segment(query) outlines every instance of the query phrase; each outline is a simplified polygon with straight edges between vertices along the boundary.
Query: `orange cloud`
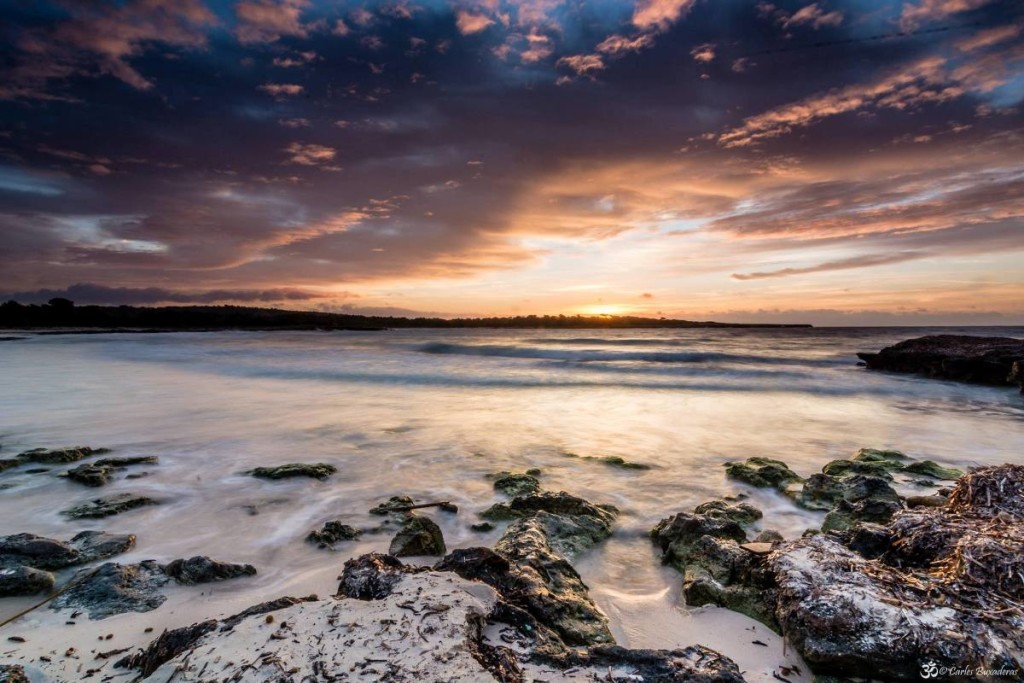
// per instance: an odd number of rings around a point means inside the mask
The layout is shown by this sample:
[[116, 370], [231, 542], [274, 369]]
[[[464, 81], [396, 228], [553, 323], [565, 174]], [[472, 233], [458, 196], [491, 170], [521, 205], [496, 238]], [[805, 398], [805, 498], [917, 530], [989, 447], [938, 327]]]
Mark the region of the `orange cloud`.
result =
[[655, 29], [663, 31], [688, 13], [695, 4], [697, 0], [641, 0], [637, 4], [632, 19], [634, 26], [641, 29]]

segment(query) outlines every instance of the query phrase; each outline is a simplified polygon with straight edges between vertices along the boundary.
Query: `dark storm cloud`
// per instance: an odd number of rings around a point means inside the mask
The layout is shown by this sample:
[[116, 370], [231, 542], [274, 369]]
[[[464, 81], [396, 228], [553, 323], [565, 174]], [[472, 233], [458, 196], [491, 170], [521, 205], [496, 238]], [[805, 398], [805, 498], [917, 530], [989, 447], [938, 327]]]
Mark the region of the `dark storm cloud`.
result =
[[[1015, 129], [1020, 54], [1009, 2], [886, 2], [774, 2], [770, 10], [745, 1], [648, 0], [596, 4], [541, 1], [484, 3], [399, 2], [350, 4], [292, 0], [226, 2], [131, 0], [121, 3], [4, 3], [8, 27], [1, 53], [5, 85], [0, 91], [0, 232], [6, 289], [59, 288], [73, 282], [95, 282], [129, 298], [126, 283], [170, 281], [189, 290], [266, 291], [281, 283], [308, 285], [468, 275], [530, 263], [543, 256], [541, 248], [524, 246], [523, 236], [602, 239], [628, 231], [643, 219], [642, 200], [615, 186], [545, 197], [545, 186], [569, 168], [579, 175], [624, 163], [686, 164], [686, 172], [715, 186], [699, 192], [666, 192], [677, 216], [708, 219], [706, 230], [738, 239], [833, 239], [839, 236], [956, 229], [1021, 218], [1021, 173], [993, 141]], [[915, 144], [940, 148], [954, 126], [964, 126], [955, 143], [991, 147], [991, 154], [935, 167], [935, 157], [888, 170], [881, 163], [856, 177], [818, 177], [831, 158], [873, 150], [877, 159], [897, 159]], [[969, 29], [889, 40], [859, 40], [903, 27], [935, 27], [939, 21], [972, 25]], [[593, 222], [579, 209], [614, 193], [616, 205]], [[784, 174], [772, 160], [785, 157], [806, 174]]]

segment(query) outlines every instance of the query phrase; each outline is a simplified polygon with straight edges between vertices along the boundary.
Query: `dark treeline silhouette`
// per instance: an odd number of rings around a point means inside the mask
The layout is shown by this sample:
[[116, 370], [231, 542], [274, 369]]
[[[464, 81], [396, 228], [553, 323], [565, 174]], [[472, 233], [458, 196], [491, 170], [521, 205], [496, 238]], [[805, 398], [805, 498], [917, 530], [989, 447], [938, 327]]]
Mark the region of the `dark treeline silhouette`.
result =
[[107, 330], [112, 329], [146, 331], [212, 330], [235, 329], [262, 330], [382, 330], [392, 328], [521, 328], [586, 329], [729, 327], [809, 327], [809, 325], [749, 325], [629, 316], [594, 316], [536, 315], [480, 318], [415, 318], [355, 315], [350, 314], [235, 306], [181, 306], [155, 307], [76, 305], [71, 300], [56, 298], [43, 305], [25, 305], [12, 301], [0, 305], [0, 329], [45, 329], [69, 331]]

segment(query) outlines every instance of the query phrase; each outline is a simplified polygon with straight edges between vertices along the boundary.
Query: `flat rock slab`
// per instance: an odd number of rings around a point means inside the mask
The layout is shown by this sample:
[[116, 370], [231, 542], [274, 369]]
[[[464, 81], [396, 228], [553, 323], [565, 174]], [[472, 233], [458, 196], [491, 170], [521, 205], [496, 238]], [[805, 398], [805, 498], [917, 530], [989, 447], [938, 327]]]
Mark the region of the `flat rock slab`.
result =
[[857, 353], [869, 369], [906, 373], [916, 373], [936, 378], [993, 385], [1006, 385], [1011, 382], [1020, 384], [1024, 379], [1015, 363], [1024, 363], [1024, 340], [1005, 337], [982, 337], [962, 335], [932, 335], [904, 341], [883, 349], [877, 353]]
[[51, 602], [51, 610], [74, 609], [84, 610], [91, 619], [100, 619], [127, 612], [146, 612], [158, 608], [167, 598], [159, 591], [170, 580], [157, 561], [150, 560], [134, 564], [106, 563], [95, 569], [81, 569], [71, 580], [71, 587]]
[[141, 507], [159, 504], [156, 500], [148, 497], [129, 493], [125, 493], [95, 499], [83, 504], [65, 510], [61, 513], [74, 519], [92, 519], [108, 517]]
[[107, 448], [94, 448], [81, 446], [58, 449], [52, 449], [38, 448], [20, 453], [17, 457], [19, 461], [52, 464], [60, 464], [74, 462], [90, 457], [111, 452]]
[[335, 466], [325, 463], [291, 463], [283, 465], [252, 468], [248, 473], [254, 477], [275, 480], [298, 477], [305, 477], [323, 480], [338, 472]]

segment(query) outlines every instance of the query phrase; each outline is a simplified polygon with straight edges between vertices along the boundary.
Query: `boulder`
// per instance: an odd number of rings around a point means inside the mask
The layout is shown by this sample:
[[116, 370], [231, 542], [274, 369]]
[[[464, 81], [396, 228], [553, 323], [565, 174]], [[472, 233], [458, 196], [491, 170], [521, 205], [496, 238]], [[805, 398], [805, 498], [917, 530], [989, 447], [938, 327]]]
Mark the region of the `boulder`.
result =
[[782, 461], [764, 457], [752, 457], [743, 462], [731, 462], [725, 464], [727, 476], [756, 487], [772, 487], [780, 489], [784, 489], [788, 484], [802, 481], [801, 477], [796, 474]]
[[891, 481], [893, 477], [890, 471], [893, 467], [889, 464], [878, 462], [869, 462], [849, 460], [834, 460], [825, 465], [822, 470], [824, 474], [835, 477], [844, 477], [854, 475], [866, 475]]
[[822, 531], [836, 531], [848, 529], [858, 522], [888, 523], [896, 512], [904, 508], [902, 500], [893, 488], [882, 478], [863, 475], [853, 475], [840, 479], [841, 493], [834, 507], [826, 516], [822, 526]]
[[134, 564], [123, 565], [116, 563], [106, 563], [95, 569], [82, 569], [70, 580], [71, 587], [51, 602], [51, 608], [56, 610], [68, 608], [83, 610], [93, 619], [101, 619], [117, 614], [128, 612], [146, 612], [158, 608], [167, 598], [159, 590], [170, 580], [156, 561], [149, 560]]
[[930, 460], [926, 460], [911, 463], [905, 466], [904, 471], [910, 473], [930, 477], [936, 479], [954, 481], [963, 476], [964, 472], [956, 468], [942, 466]]
[[310, 532], [306, 538], [307, 542], [313, 543], [322, 548], [328, 548], [342, 541], [349, 541], [358, 539], [361, 535], [362, 531], [343, 523], [339, 520], [332, 520], [324, 523], [321, 527]]
[[398, 557], [417, 556], [444, 555], [446, 548], [441, 529], [437, 524], [428, 518], [409, 514], [402, 526], [391, 542], [388, 553]]
[[336, 467], [326, 463], [289, 463], [276, 466], [263, 466], [252, 469], [247, 473], [254, 477], [275, 480], [298, 477], [307, 477], [321, 480], [325, 480], [338, 471]]
[[360, 600], [379, 600], [388, 597], [405, 575], [419, 570], [404, 564], [394, 556], [377, 553], [371, 553], [347, 561], [344, 565], [337, 594]]
[[482, 518], [494, 521], [509, 520], [529, 516], [541, 511], [570, 516], [581, 516], [604, 520], [609, 523], [618, 515], [618, 510], [612, 505], [594, 505], [583, 499], [564, 492], [545, 492], [537, 494], [517, 497], [508, 502], [495, 504], [479, 514]]
[[110, 557], [128, 550], [134, 546], [136, 537], [129, 534], [114, 534], [96, 531], [83, 531], [76, 535], [67, 543], [26, 533], [0, 537], [0, 567], [9, 567], [22, 565], [39, 569], [60, 569]]
[[162, 571], [180, 584], [191, 585], [206, 583], [240, 577], [256, 575], [257, 571], [251, 564], [235, 564], [216, 561], [206, 556], [195, 556], [188, 559], [176, 559], [164, 566]]
[[25, 596], [41, 593], [48, 593], [52, 591], [55, 584], [55, 578], [50, 572], [25, 566], [10, 567], [0, 568], [0, 597]]
[[877, 353], [857, 353], [858, 357], [865, 362], [868, 369], [905, 373], [915, 373], [934, 378], [1000, 386], [1019, 381], [1019, 375], [1014, 375], [1014, 364], [1024, 360], [1024, 340], [1004, 337], [984, 337], [960, 335], [932, 335], [904, 341], [883, 349]]
[[123, 493], [95, 499], [62, 511], [62, 514], [75, 519], [91, 519], [108, 517], [141, 507], [159, 504], [156, 500], [145, 496], [128, 493]]

